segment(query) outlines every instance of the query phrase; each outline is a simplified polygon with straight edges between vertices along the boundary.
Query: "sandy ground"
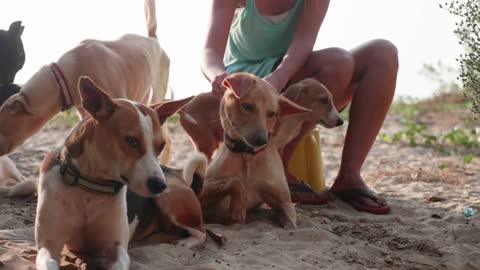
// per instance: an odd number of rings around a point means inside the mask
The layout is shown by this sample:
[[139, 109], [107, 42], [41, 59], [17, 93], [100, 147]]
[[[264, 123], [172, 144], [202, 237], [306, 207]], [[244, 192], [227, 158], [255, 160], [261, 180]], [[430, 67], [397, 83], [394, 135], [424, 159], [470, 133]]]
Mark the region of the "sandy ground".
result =
[[[253, 213], [251, 222], [245, 225], [222, 226], [212, 224], [208, 226], [221, 230], [229, 238], [223, 247], [218, 247], [210, 239], [202, 246], [191, 250], [168, 244], [157, 244], [130, 248], [133, 270], [155, 269], [480, 269], [480, 214], [466, 218], [462, 212], [466, 206], [480, 207], [480, 161], [478, 157], [465, 166], [461, 156], [446, 156], [432, 149], [377, 142], [373, 148], [364, 168], [363, 175], [371, 187], [387, 199], [393, 209], [390, 215], [378, 216], [357, 212], [339, 200], [334, 200], [323, 206], [297, 206], [299, 229], [286, 230], [279, 227], [271, 220], [268, 209], [261, 209]], [[14, 199], [0, 199], [0, 269], [34, 269], [35, 252], [33, 232], [36, 196]], [[28, 177], [37, 177], [39, 163], [47, 152], [62, 142], [68, 130], [48, 128], [37, 134], [11, 156], [21, 171]], [[338, 168], [345, 127], [332, 130], [322, 129], [322, 144], [326, 175], [330, 185]], [[178, 127], [172, 127], [174, 142], [172, 164], [179, 167], [191, 151], [190, 141]], [[63, 269], [85, 268], [72, 256], [66, 256]], [[386, 121], [385, 130], [394, 129], [395, 118]], [[439, 169], [439, 164], [448, 164], [447, 168]]]

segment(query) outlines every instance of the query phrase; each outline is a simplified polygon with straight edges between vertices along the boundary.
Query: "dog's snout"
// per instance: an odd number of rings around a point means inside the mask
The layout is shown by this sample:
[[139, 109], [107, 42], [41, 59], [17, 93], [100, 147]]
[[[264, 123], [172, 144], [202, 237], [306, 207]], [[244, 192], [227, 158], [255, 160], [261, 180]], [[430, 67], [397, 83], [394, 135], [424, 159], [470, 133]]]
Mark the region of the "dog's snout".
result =
[[254, 137], [252, 141], [253, 146], [258, 147], [260, 147], [266, 145], [268, 143], [268, 139], [266, 135], [263, 134], [259, 134]]
[[151, 177], [147, 179], [147, 184], [149, 191], [153, 194], [158, 194], [164, 191], [166, 188], [167, 187], [165, 181], [158, 177]]
[[344, 121], [340, 118], [339, 118], [336, 123], [336, 125], [337, 127], [343, 125]]

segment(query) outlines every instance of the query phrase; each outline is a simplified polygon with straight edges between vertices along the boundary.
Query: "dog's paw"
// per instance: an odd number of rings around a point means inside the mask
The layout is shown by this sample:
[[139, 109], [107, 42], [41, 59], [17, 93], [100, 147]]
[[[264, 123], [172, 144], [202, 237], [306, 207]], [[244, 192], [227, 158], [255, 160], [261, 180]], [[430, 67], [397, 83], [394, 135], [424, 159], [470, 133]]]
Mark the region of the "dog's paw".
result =
[[246, 208], [242, 205], [238, 204], [234, 204], [231, 208], [231, 216], [234, 223], [236, 223], [245, 224], [246, 220]]
[[297, 229], [297, 225], [295, 221], [295, 223], [285, 218], [285, 220], [281, 220], [280, 223], [283, 228], [287, 230], [296, 229]]
[[296, 229], [297, 227], [297, 216], [294, 204], [288, 202], [282, 204], [280, 209], [278, 209], [278, 214], [279, 222], [282, 227], [286, 229]]

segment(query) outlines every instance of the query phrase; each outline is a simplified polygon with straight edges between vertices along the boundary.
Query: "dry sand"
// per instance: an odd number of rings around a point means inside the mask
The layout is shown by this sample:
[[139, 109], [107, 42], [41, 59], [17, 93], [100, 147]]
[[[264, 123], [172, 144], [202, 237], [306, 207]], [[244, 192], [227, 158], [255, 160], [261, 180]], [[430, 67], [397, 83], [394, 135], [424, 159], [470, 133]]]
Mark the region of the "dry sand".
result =
[[[369, 185], [387, 199], [393, 209], [390, 215], [378, 216], [357, 212], [339, 200], [335, 200], [323, 206], [297, 206], [299, 229], [287, 230], [278, 227], [270, 218], [268, 209], [260, 209], [253, 214], [249, 224], [228, 226], [208, 225], [222, 231], [228, 238], [226, 245], [219, 248], [210, 239], [202, 246], [191, 250], [168, 244], [157, 244], [130, 248], [133, 270], [153, 269], [480, 269], [480, 214], [467, 218], [461, 213], [466, 206], [480, 207], [480, 162], [478, 158], [468, 165], [464, 165], [461, 156], [445, 156], [432, 149], [388, 144], [377, 141], [365, 165], [363, 174]], [[35, 252], [33, 232], [36, 196], [0, 200], [0, 269], [34, 269]], [[38, 166], [45, 153], [62, 142], [68, 130], [49, 128], [37, 134], [11, 156], [21, 171], [28, 177], [37, 177]], [[338, 168], [344, 128], [333, 130], [322, 129], [322, 143], [326, 174], [330, 184]], [[191, 151], [190, 141], [178, 127], [174, 127], [173, 165], [180, 166]], [[70, 255], [64, 257], [64, 269], [82, 269], [86, 266]], [[394, 120], [390, 119], [384, 127], [389, 130]], [[440, 170], [438, 164], [448, 164], [447, 168]]]

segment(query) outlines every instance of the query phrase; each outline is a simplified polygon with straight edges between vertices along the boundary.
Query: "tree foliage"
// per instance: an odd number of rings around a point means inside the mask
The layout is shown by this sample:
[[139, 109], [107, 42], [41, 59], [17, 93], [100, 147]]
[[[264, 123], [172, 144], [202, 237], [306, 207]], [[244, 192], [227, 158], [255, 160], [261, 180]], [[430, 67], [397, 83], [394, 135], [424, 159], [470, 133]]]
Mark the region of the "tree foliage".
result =
[[444, 5], [440, 5], [440, 7], [446, 9], [452, 14], [456, 15], [459, 19], [456, 25], [455, 34], [459, 37], [459, 42], [465, 49], [465, 53], [462, 53], [457, 59], [460, 65], [460, 73], [459, 78], [461, 81], [465, 90], [466, 99], [472, 103], [472, 110], [477, 116], [480, 115], [480, 0], [449, 0]]

